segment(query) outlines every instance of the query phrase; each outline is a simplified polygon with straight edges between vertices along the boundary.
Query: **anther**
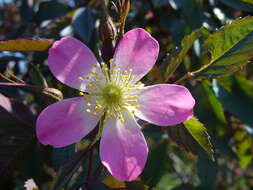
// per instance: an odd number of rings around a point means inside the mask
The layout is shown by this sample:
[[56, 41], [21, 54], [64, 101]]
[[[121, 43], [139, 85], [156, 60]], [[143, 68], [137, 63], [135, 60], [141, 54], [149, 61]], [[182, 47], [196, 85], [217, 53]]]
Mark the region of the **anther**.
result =
[[82, 81], [83, 79], [84, 78], [80, 76], [79, 75], [78, 80]]

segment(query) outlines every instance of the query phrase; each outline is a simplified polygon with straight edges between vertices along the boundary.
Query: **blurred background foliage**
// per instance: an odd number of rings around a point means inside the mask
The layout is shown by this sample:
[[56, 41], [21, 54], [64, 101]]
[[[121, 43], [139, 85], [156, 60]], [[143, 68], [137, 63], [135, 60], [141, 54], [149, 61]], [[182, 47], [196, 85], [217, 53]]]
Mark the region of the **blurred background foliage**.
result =
[[[78, 189], [95, 190], [221, 190], [253, 190], [253, 67], [251, 61], [253, 57], [253, 16], [253, 0], [132, 0], [130, 5], [128, 0], [115, 1], [89, 0], [0, 0], [0, 71], [1, 75], [0, 92], [0, 189], [9, 189], [22, 190], [25, 181], [32, 177], [40, 189], [59, 190], [63, 189], [72, 190]], [[116, 43], [124, 32], [136, 27], [142, 27], [152, 34], [160, 43], [160, 55], [155, 67], [143, 80], [144, 84], [173, 83], [184, 85], [191, 91], [196, 100], [195, 117], [178, 126], [160, 127], [142, 122], [143, 130], [150, 150], [148, 160], [143, 173], [136, 181], [126, 183], [116, 181], [101, 164], [98, 154], [98, 143], [89, 149], [89, 144], [96, 133], [95, 131], [79, 143], [66, 147], [57, 149], [40, 145], [36, 138], [34, 129], [37, 114], [48, 105], [63, 98], [77, 96], [78, 92], [63, 85], [52, 76], [47, 65], [47, 50], [54, 41], [64, 36], [74, 36], [89, 46], [100, 60], [108, 61], [111, 57]]]

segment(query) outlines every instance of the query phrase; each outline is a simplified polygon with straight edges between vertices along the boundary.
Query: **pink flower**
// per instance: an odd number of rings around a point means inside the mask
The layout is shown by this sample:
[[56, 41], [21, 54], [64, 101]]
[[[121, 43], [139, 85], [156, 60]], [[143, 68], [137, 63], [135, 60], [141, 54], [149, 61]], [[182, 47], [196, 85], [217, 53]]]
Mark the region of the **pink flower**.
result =
[[33, 179], [30, 179], [26, 181], [24, 185], [24, 186], [26, 189], [27, 190], [38, 190], [38, 188], [35, 183]]
[[193, 116], [193, 108], [195, 101], [188, 90], [182, 86], [171, 84], [162, 84], [145, 87], [139, 80], [150, 71], [158, 56], [159, 50], [159, 43], [148, 33], [142, 29], [138, 28], [130, 31], [125, 34], [118, 45], [109, 69], [104, 63], [99, 64], [97, 60], [89, 48], [76, 39], [69, 37], [64, 38], [54, 43], [49, 52], [48, 62], [50, 69], [57, 79], [70, 87], [78, 89], [82, 92], [88, 92], [79, 97], [66, 99], [51, 105], [44, 109], [37, 119], [36, 128], [37, 135], [41, 143], [45, 145], [49, 144], [55, 147], [62, 147], [79, 141], [91, 131], [94, 129], [103, 114], [106, 114], [103, 130], [100, 143], [100, 157], [103, 164], [116, 179], [123, 181], [130, 181], [136, 178], [142, 171], [147, 160], [148, 148], [140, 127], [136, 121], [135, 116], [141, 119], [160, 126], [164, 126], [175, 125], [184, 121]]

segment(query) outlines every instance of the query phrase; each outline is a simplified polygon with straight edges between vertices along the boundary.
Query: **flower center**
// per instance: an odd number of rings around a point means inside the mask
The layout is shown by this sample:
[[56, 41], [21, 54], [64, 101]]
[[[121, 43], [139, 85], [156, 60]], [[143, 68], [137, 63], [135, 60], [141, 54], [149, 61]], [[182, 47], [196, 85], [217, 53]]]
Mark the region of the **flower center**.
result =
[[123, 93], [120, 87], [114, 84], [110, 83], [109, 83], [105, 85], [102, 90], [102, 95], [101, 95], [105, 103], [110, 106], [110, 105], [115, 104], [120, 104], [122, 101], [122, 97]]
[[[138, 100], [138, 94], [143, 85], [141, 82], [135, 84], [134, 81], [135, 76], [131, 73], [134, 71], [130, 69], [122, 71], [119, 67], [117, 69], [115, 65], [111, 64], [112, 67], [110, 71], [107, 66], [103, 63], [101, 63], [103, 76], [94, 70], [89, 73], [85, 78], [79, 77], [78, 80], [88, 80], [86, 87], [89, 94], [79, 93], [84, 96], [84, 99], [88, 102], [86, 106], [86, 113], [90, 114], [91, 112], [94, 116], [98, 116], [104, 113], [106, 114], [105, 122], [113, 117], [119, 119], [122, 123], [124, 120], [122, 112], [128, 110], [126, 111], [134, 112], [134, 110], [139, 109]], [[98, 68], [98, 66], [94, 64], [94, 68]]]

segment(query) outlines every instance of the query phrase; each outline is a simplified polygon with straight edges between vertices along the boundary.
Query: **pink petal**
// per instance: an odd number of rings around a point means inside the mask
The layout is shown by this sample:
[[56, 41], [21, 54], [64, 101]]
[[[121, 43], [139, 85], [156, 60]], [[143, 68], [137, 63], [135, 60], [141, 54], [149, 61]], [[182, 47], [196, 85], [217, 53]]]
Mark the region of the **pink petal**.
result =
[[163, 126], [174, 125], [178, 124], [188, 119], [193, 116], [193, 108], [195, 104], [195, 101], [192, 96], [188, 89], [183, 86], [176, 85], [170, 84], [162, 84], [156, 85], [146, 87], [141, 91], [139, 97], [138, 95], [138, 100], [140, 107], [134, 114], [141, 119], [157, 125]]
[[104, 166], [108, 169], [112, 176], [121, 181], [131, 181], [138, 177], [142, 171], [145, 165], [147, 157], [148, 152], [148, 148], [144, 137], [142, 133], [138, 124], [130, 114], [125, 112], [123, 113], [125, 121], [124, 123], [114, 118], [107, 121], [104, 126], [100, 144], [100, 157]]
[[65, 37], [60, 40], [55, 42], [49, 51], [48, 63], [50, 69], [56, 78], [63, 83], [73, 88], [79, 89], [85, 89], [85, 85], [87, 84], [87, 80], [79, 80], [79, 76], [84, 78], [90, 71], [96, 71], [100, 72], [100, 67], [94, 68], [93, 65], [98, 64], [96, 58], [89, 48], [77, 39], [70, 37]]
[[126, 33], [120, 41], [118, 45], [114, 55], [114, 59], [113, 63], [117, 65], [117, 67], [123, 70], [133, 69], [133, 73], [135, 76], [135, 82], [139, 81], [141, 78], [149, 72], [155, 63], [158, 56], [159, 50], [159, 45], [157, 41], [147, 32], [143, 29], [139, 28], [131, 30], [130, 31]]
[[35, 183], [33, 179], [29, 179], [25, 182], [24, 187], [27, 189], [25, 190], [29, 190], [38, 189], [38, 188]]
[[93, 129], [94, 129], [100, 118], [100, 116], [95, 117], [91, 114], [86, 114], [86, 107], [87, 101], [82, 98], [84, 97], [77, 97], [63, 100], [53, 104], [44, 109], [40, 114], [37, 120], [36, 125], [36, 133], [39, 140], [42, 144], [47, 145], [49, 144], [55, 147], [63, 147], [79, 141], [85, 136]]

